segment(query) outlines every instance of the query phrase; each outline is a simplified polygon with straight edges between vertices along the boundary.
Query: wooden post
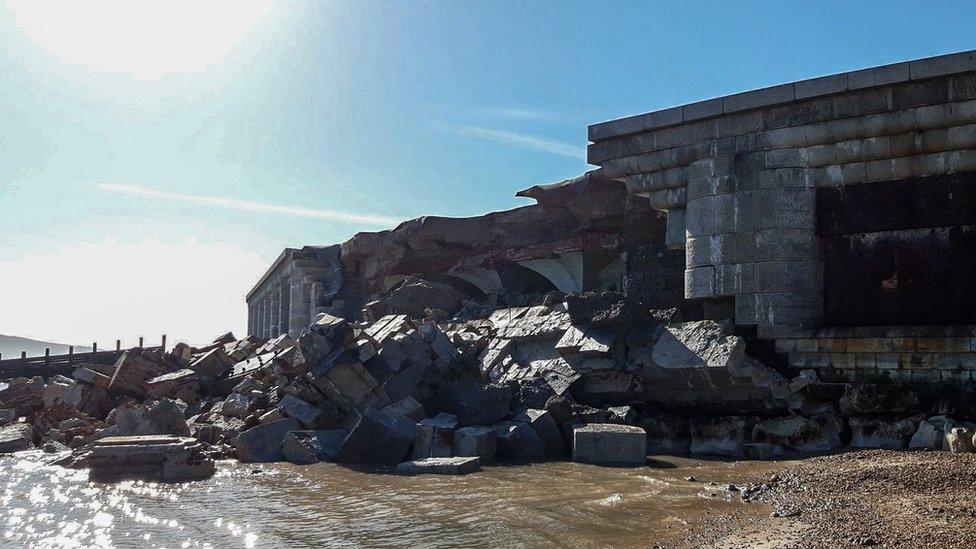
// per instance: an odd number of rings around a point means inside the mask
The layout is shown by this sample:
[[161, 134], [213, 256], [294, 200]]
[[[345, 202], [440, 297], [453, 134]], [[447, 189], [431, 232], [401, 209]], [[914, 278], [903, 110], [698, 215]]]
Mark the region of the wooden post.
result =
[[21, 360], [22, 366], [26, 366], [27, 353], [24, 349], [21, 354]]
[[122, 340], [118, 339], [116, 341], [116, 352], [120, 352], [121, 348], [121, 341]]
[[139, 338], [139, 345], [137, 345], [141, 348], [143, 348], [144, 344], [144, 339], [141, 335]]
[[92, 347], [92, 356], [91, 360], [93, 364], [96, 363], [97, 346], [97, 342], [93, 342]]
[[74, 347], [72, 344], [68, 349], [68, 358], [69, 366], [73, 365], [73, 361]]
[[167, 337], [166, 334], [163, 334], [162, 337], [162, 341], [161, 345], [162, 347], [162, 351], [165, 352], [166, 350], [166, 341]]
[[50, 348], [45, 348], [45, 366], [48, 366], [50, 363]]

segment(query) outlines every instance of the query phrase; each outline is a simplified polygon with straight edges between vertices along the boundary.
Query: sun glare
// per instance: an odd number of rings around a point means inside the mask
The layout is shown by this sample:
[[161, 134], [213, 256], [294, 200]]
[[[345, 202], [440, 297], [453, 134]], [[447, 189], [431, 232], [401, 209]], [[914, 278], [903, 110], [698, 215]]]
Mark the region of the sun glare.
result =
[[47, 52], [67, 63], [81, 65], [94, 72], [130, 74], [142, 79], [159, 79], [162, 75], [200, 72], [221, 60], [241, 43], [246, 34], [268, 14], [273, 6], [273, 0], [140, 1], [124, 0], [94, 0], [85, 2], [36, 0], [10, 0], [4, 4], [15, 25]]

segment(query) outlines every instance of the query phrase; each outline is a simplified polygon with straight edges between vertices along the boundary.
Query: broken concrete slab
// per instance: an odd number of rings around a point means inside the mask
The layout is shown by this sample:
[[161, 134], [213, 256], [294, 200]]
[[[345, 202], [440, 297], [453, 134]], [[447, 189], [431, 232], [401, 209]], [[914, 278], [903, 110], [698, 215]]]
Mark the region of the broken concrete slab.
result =
[[453, 455], [461, 457], [479, 457], [484, 465], [494, 463], [497, 451], [497, 432], [492, 427], [478, 426], [458, 428], [453, 435]]
[[163, 398], [169, 398], [178, 399], [188, 403], [198, 400], [200, 393], [200, 381], [199, 374], [191, 369], [183, 369], [153, 378], [146, 382], [146, 392], [149, 397], [158, 399]]
[[460, 475], [473, 473], [481, 469], [481, 463], [479, 457], [433, 457], [423, 459], [399, 463], [396, 469], [397, 474], [410, 475], [430, 474], [447, 475]]
[[647, 449], [646, 431], [638, 427], [614, 424], [587, 424], [573, 428], [572, 460], [585, 463], [620, 465], [642, 465], [646, 463]]
[[274, 462], [283, 460], [282, 444], [286, 435], [289, 431], [301, 431], [301, 424], [295, 418], [286, 418], [280, 420], [253, 427], [242, 432], [234, 442], [238, 459], [247, 462]]
[[151, 402], [145, 406], [129, 402], [120, 406], [115, 411], [116, 434], [120, 436], [143, 435], [161, 435], [165, 434], [183, 436], [189, 436], [190, 431], [182, 411], [174, 400], [164, 399], [157, 402]]
[[189, 369], [195, 372], [200, 376], [206, 378], [215, 379], [223, 376], [229, 373], [236, 362], [222, 347], [217, 347], [200, 356], [191, 362], [188, 366]]
[[7, 425], [0, 427], [0, 454], [16, 452], [29, 449], [32, 445], [33, 428], [30, 424], [24, 423], [12, 423]]
[[297, 464], [307, 464], [325, 461], [330, 462], [336, 459], [346, 434], [344, 430], [301, 430], [299, 431], [288, 431], [283, 440], [281, 450], [284, 457], [290, 462]]
[[159, 357], [140, 349], [131, 349], [124, 352], [115, 363], [115, 370], [109, 385], [109, 390], [114, 393], [125, 394], [139, 398], [145, 398], [147, 394], [146, 381], [176, 370], [174, 366], [166, 363]]
[[337, 460], [344, 463], [372, 463], [393, 466], [400, 462], [407, 455], [416, 433], [416, 424], [407, 417], [396, 414], [390, 414], [368, 407], [359, 417], [342, 444]]
[[87, 458], [92, 480], [106, 482], [135, 478], [168, 482], [178, 482], [207, 479], [215, 473], [215, 462], [203, 453], [203, 445], [194, 439], [169, 436], [114, 436], [103, 438], [95, 442]]
[[215, 405], [212, 411], [217, 414], [230, 417], [234, 417], [242, 419], [250, 415], [250, 411], [251, 400], [246, 396], [239, 393], [230, 393], [224, 400]]

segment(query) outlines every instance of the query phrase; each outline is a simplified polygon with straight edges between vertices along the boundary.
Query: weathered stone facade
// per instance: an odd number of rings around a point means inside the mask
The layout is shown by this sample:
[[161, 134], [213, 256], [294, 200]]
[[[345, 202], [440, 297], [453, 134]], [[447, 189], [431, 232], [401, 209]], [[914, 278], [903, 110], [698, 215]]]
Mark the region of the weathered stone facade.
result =
[[317, 247], [307, 246], [301, 249], [286, 249], [247, 296], [248, 312], [248, 333], [263, 338], [269, 338], [284, 334], [295, 336], [306, 331], [311, 319], [319, 313], [332, 310], [333, 301], [341, 289], [343, 282], [338, 246]]

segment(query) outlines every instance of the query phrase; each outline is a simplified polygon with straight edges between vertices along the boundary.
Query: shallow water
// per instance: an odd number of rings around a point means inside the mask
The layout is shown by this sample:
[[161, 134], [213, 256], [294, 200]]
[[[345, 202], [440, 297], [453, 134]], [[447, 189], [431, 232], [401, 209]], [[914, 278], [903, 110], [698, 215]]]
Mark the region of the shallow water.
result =
[[[404, 547], [515, 547], [555, 545], [576, 547], [647, 546], [679, 531], [702, 512], [740, 508], [766, 513], [758, 504], [743, 504], [722, 488], [723, 483], [738, 482], [776, 468], [776, 463], [706, 461], [666, 457], [652, 461], [648, 467], [619, 469], [563, 462], [489, 468], [466, 477], [406, 477], [357, 471], [329, 464], [298, 467], [288, 464], [242, 464], [232, 461], [219, 462], [217, 475], [208, 481], [180, 484], [163, 484], [132, 481], [115, 484], [89, 483], [87, 472], [39, 464], [39, 452], [26, 452], [0, 459], [0, 547], [290, 547]], [[691, 474], [698, 482], [684, 480]]]

